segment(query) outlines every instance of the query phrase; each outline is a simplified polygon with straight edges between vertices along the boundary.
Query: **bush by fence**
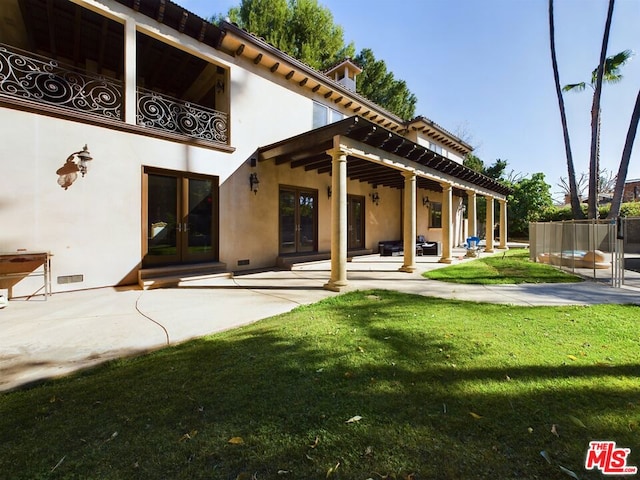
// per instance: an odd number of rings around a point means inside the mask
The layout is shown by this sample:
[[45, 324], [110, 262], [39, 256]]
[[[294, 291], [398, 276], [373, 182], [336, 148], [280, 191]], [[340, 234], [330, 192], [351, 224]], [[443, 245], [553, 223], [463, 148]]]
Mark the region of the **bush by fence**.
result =
[[[561, 207], [554, 206], [544, 210], [540, 215], [539, 220], [541, 222], [564, 221], [572, 219], [572, 213], [570, 205]], [[630, 202], [621, 204], [620, 216], [625, 217], [640, 217], [640, 202]], [[610, 205], [604, 205], [599, 207], [599, 219], [606, 219], [610, 209]], [[587, 205], [582, 206], [585, 215], [587, 211]]]

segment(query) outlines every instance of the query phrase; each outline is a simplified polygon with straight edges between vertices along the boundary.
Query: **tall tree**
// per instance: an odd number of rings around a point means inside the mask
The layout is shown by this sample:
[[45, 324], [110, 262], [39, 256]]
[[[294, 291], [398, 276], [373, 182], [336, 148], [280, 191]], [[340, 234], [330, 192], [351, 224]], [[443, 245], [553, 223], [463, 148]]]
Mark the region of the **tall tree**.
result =
[[596, 219], [598, 213], [598, 200], [597, 183], [599, 174], [598, 155], [598, 144], [600, 124], [600, 101], [602, 89], [602, 84], [606, 59], [606, 54], [615, 0], [610, 0], [609, 5], [603, 38], [599, 64], [597, 70], [596, 81], [591, 112], [591, 143], [590, 154], [588, 214], [588, 218]]
[[353, 44], [345, 45], [343, 37], [343, 30], [341, 26], [334, 23], [333, 16], [329, 9], [318, 4], [318, 0], [295, 0], [290, 3], [291, 16], [288, 30], [290, 46], [289, 53], [306, 64], [318, 69], [324, 69], [331, 66], [347, 57], [351, 57], [356, 52]]
[[553, 204], [550, 190], [551, 186], [546, 183], [544, 173], [533, 173], [530, 178], [524, 177], [511, 185], [513, 192], [508, 198], [508, 222], [509, 231], [513, 234], [518, 234], [527, 235], [529, 222], [539, 221], [543, 212]]
[[570, 143], [570, 139], [562, 91], [560, 83], [556, 54], [553, 0], [549, 0], [549, 16], [550, 38], [550, 44], [553, 72], [558, 103], [560, 112], [567, 163], [569, 191], [572, 213], [574, 219], [580, 219], [585, 218], [581, 208], [577, 188], [574, 164]]
[[463, 160], [463, 165], [492, 179], [498, 181], [504, 181], [505, 172], [508, 164], [508, 160], [496, 159], [493, 164], [487, 166], [480, 158], [473, 154], [468, 153]]
[[[632, 50], [625, 50], [605, 59], [602, 75], [602, 83], [617, 83], [621, 81], [623, 77], [620, 71], [622, 66], [626, 64], [633, 55]], [[601, 181], [602, 173], [600, 170], [600, 142], [601, 112], [599, 108], [597, 120], [597, 129], [595, 147], [595, 164], [589, 164], [595, 166], [596, 171], [594, 189], [596, 206], [599, 195], [603, 190]], [[588, 85], [593, 91], [595, 96], [595, 86], [599, 69], [597, 68], [592, 71], [590, 83], [582, 82], [565, 85], [562, 91], [584, 91]], [[590, 168], [589, 177], [589, 199], [592, 195], [592, 181], [594, 175]], [[592, 123], [593, 121], [593, 111], [592, 109]]]
[[630, 123], [616, 180], [616, 184], [608, 218], [614, 218], [618, 216], [620, 212], [620, 208], [627, 174], [633, 146], [640, 119], [640, 92], [639, 90], [636, 100]]
[[358, 92], [367, 98], [382, 106], [391, 112], [406, 120], [414, 118], [417, 99], [415, 95], [409, 91], [405, 82], [401, 80], [396, 80], [392, 72], [387, 71], [386, 63], [382, 60], [377, 60], [371, 49], [363, 49], [353, 60], [364, 70], [357, 78]]
[[[226, 17], [246, 30], [261, 37], [279, 49], [308, 65], [320, 71], [325, 70], [346, 58], [352, 58], [364, 71], [357, 78], [358, 93], [405, 120], [413, 118], [417, 101], [416, 96], [409, 90], [405, 81], [396, 79], [392, 72], [388, 71], [384, 61], [375, 59], [372, 50], [364, 49], [356, 57], [354, 43], [345, 44], [342, 26], [336, 25], [329, 9], [319, 4], [317, 0], [241, 0], [240, 6], [229, 9]], [[212, 22], [218, 22], [224, 18], [223, 14], [212, 17]]]
[[[346, 57], [352, 57], [356, 52], [353, 44], [345, 45], [343, 27], [334, 23], [333, 16], [329, 9], [319, 4], [317, 0], [241, 0], [240, 6], [228, 9], [227, 17], [242, 28], [261, 37], [279, 49], [310, 66], [319, 70], [326, 69]], [[213, 21], [219, 20], [222, 16], [216, 16]]]

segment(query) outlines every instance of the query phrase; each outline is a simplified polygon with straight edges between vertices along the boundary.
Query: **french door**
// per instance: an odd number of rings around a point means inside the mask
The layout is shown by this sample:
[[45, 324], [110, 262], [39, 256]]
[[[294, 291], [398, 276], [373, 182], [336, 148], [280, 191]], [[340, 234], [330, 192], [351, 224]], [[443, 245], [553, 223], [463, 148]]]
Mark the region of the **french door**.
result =
[[143, 225], [143, 265], [165, 265], [218, 260], [218, 177], [150, 169], [146, 169], [144, 174]]
[[279, 228], [280, 254], [300, 253], [317, 251], [317, 190], [311, 190], [289, 187], [281, 187], [279, 195]]
[[347, 243], [348, 249], [360, 249], [364, 248], [364, 215], [365, 197], [360, 196], [347, 195], [347, 224], [348, 228]]

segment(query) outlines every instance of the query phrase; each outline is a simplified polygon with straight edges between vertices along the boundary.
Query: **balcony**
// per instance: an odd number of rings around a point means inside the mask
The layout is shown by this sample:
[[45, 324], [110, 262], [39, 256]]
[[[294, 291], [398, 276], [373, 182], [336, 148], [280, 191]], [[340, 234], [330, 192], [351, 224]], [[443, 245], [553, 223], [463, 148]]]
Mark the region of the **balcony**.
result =
[[143, 89], [138, 89], [137, 94], [138, 101], [137, 106], [137, 123], [146, 127], [185, 135], [207, 141], [227, 144], [227, 114], [215, 110]]
[[[61, 63], [55, 60], [18, 49], [4, 44], [0, 44], [0, 96], [22, 101], [26, 104], [46, 105], [70, 112], [81, 112], [96, 120], [106, 119], [124, 123], [123, 115], [124, 107], [124, 84], [119, 80], [102, 75], [96, 75]], [[227, 145], [228, 139], [228, 115], [223, 112], [156, 92], [139, 88], [137, 94], [137, 111], [136, 120], [138, 125], [159, 132], [181, 135], [207, 142]]]

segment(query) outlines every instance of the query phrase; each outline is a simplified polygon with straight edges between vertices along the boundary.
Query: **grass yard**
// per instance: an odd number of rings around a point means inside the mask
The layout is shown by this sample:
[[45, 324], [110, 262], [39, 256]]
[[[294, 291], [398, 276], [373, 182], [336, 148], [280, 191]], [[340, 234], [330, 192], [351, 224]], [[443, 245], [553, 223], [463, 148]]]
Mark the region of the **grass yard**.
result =
[[532, 283], [565, 283], [582, 281], [579, 277], [565, 272], [552, 266], [529, 261], [529, 249], [514, 249], [508, 251], [453, 265], [443, 268], [425, 272], [423, 276], [430, 279], [454, 283], [473, 284], [509, 284]]
[[27, 390], [0, 395], [0, 477], [15, 479], [406, 479], [568, 479], [571, 471], [579, 479], [602, 478], [597, 471], [584, 471], [589, 440], [614, 440], [618, 446], [632, 448], [627, 465], [640, 465], [640, 343], [638, 332], [639, 307], [610, 305], [583, 307], [522, 307], [472, 303], [415, 296], [387, 291], [368, 291], [341, 295], [241, 329], [218, 334], [134, 359], [124, 360]]

